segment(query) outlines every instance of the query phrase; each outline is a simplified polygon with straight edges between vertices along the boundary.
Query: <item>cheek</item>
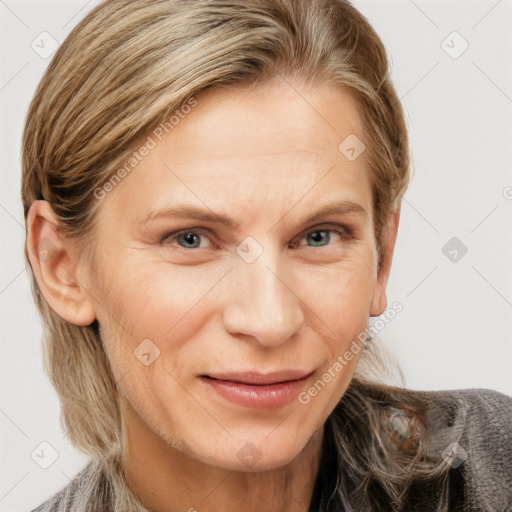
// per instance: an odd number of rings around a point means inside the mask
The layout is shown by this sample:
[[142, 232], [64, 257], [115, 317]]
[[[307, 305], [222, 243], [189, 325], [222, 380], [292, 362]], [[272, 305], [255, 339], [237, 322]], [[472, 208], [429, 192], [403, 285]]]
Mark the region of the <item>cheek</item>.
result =
[[[224, 272], [208, 273], [198, 267], [183, 267], [175, 270], [170, 266], [135, 259], [118, 262], [117, 270], [111, 266], [107, 269], [103, 267], [110, 277], [97, 292], [104, 302], [98, 316], [102, 328], [105, 347], [116, 379], [122, 379], [129, 373], [138, 378], [140, 383], [151, 380], [154, 368], [163, 363], [173, 371], [175, 366], [188, 364], [186, 351], [182, 349], [193, 342], [198, 332], [215, 307], [210, 301], [209, 295]], [[146, 368], [144, 362], [156, 361]], [[124, 270], [121, 274], [119, 268]]]
[[110, 266], [109, 270], [111, 279], [102, 284], [99, 294], [108, 302], [109, 314], [103, 316], [108, 323], [125, 330], [133, 338], [160, 337], [181, 323], [198, 302], [205, 296], [218, 279], [197, 267], [186, 267], [176, 268], [162, 262], [156, 264], [141, 257], [119, 260], [117, 267]]
[[346, 332], [351, 327], [357, 328], [366, 324], [369, 317], [371, 301], [375, 282], [372, 265], [367, 261], [362, 259], [344, 262], [340, 267], [330, 269], [326, 272], [310, 275], [301, 286], [301, 294], [309, 307], [336, 333]]
[[[230, 266], [223, 265], [219, 268], [193, 266], [176, 268], [162, 263], [156, 264], [137, 258], [110, 267], [107, 271], [111, 277], [98, 292], [100, 296], [105, 297], [105, 307], [100, 312], [104, 321], [102, 325], [113, 325], [114, 330], [124, 330], [134, 347], [147, 338], [156, 340], [167, 338], [174, 332], [176, 341], [182, 338], [185, 331], [196, 328], [212, 313], [227, 302], [230, 295], [225, 289], [224, 277]], [[341, 327], [354, 326], [359, 327], [361, 317], [367, 322], [374, 283], [372, 260], [369, 250], [358, 254], [335, 266], [313, 268], [297, 267], [287, 277], [287, 281], [305, 307], [305, 315], [310, 311], [325, 322], [337, 334]]]
[[355, 265], [349, 272], [336, 274], [336, 279], [326, 280], [324, 289], [316, 297], [309, 293], [308, 298], [320, 320], [315, 320], [311, 315], [311, 322], [315, 322], [315, 330], [322, 334], [323, 346], [318, 348], [325, 353], [324, 363], [314, 382], [299, 395], [299, 402], [307, 407], [311, 418], [316, 418], [319, 427], [324, 422], [346, 391], [351, 381], [362, 353], [363, 345], [362, 335], [367, 327], [372, 293], [371, 272], [363, 265]]
[[374, 282], [372, 265], [367, 261], [362, 259], [348, 262], [327, 278], [322, 278], [322, 288], [315, 291], [311, 285], [307, 291], [308, 302], [314, 313], [310, 319], [310, 323], [314, 323], [314, 328], [321, 336], [324, 344], [325, 360], [319, 379], [304, 395], [304, 400], [311, 401], [312, 413], [323, 418], [328, 414], [343, 395], [350, 382], [355, 371], [362, 351], [363, 335], [367, 327], [371, 304]]
[[[177, 268], [167, 264], [150, 262], [141, 254], [129, 259], [116, 259], [116, 263], [103, 268], [110, 279], [104, 283], [98, 293], [108, 301], [101, 313], [100, 325], [104, 326], [106, 348], [117, 380], [133, 370], [139, 375], [145, 369], [137, 357], [139, 352], [149, 359], [156, 357], [172, 371], [192, 364], [196, 357], [201, 329], [211, 326], [221, 332], [223, 327], [217, 323], [222, 317], [223, 308], [228, 305], [231, 295], [228, 290], [231, 285], [229, 276], [225, 276], [230, 266], [184, 266]], [[325, 360], [333, 359], [345, 351], [350, 344], [367, 326], [373, 287], [373, 274], [371, 250], [362, 251], [337, 265], [312, 267], [298, 266], [289, 272], [286, 280], [299, 299], [296, 304], [304, 310], [306, 324], [315, 332], [319, 350], [324, 352]]]

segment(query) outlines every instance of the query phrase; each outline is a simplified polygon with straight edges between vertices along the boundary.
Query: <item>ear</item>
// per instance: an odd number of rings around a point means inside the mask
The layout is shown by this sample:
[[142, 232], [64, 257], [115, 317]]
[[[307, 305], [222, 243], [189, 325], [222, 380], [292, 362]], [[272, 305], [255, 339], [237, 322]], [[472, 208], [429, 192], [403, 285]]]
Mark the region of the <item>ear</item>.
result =
[[370, 315], [374, 317], [381, 315], [387, 309], [387, 299], [386, 290], [391, 268], [392, 259], [397, 235], [400, 217], [400, 212], [401, 206], [399, 205], [389, 216], [384, 229], [384, 233], [381, 246], [382, 260], [381, 266], [378, 271], [374, 287], [374, 291], [371, 304]]
[[58, 222], [48, 201], [35, 201], [31, 206], [27, 216], [26, 224], [28, 232], [27, 237], [27, 252], [34, 276], [41, 292], [51, 308], [62, 318], [71, 324], [83, 326], [91, 324], [95, 319], [91, 298], [76, 276], [78, 267], [78, 259], [80, 252], [76, 241], [64, 237], [58, 230]]

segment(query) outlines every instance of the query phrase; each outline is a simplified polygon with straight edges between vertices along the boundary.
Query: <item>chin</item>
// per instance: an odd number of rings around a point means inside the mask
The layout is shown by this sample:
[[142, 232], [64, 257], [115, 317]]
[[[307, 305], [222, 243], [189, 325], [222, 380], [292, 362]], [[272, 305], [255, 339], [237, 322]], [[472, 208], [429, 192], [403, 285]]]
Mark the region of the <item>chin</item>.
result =
[[[288, 465], [304, 450], [314, 433], [309, 436], [304, 436], [304, 429], [298, 426], [294, 429], [295, 435], [290, 435], [289, 428], [278, 433], [267, 430], [258, 434], [244, 435], [239, 434], [232, 437], [225, 436], [221, 439], [211, 439], [207, 434], [200, 436], [205, 450], [204, 455], [200, 457], [203, 461], [213, 466], [233, 471], [252, 472], [257, 472], [270, 470]], [[212, 446], [216, 448], [212, 451]], [[299, 431], [302, 435], [298, 436]]]

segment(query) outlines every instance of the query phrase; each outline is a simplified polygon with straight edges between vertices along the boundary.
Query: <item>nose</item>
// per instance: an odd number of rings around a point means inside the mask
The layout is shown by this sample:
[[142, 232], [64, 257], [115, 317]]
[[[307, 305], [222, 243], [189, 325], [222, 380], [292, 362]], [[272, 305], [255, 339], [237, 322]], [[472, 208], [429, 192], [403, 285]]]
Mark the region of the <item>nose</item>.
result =
[[236, 282], [230, 281], [230, 296], [224, 311], [223, 319], [225, 329], [233, 335], [250, 337], [263, 346], [275, 347], [284, 343], [301, 330], [304, 324], [304, 316], [299, 295], [300, 290], [293, 289], [292, 279], [286, 279], [290, 272], [278, 272], [275, 263], [275, 258], [261, 256], [258, 260], [250, 264], [238, 261], [230, 278]]

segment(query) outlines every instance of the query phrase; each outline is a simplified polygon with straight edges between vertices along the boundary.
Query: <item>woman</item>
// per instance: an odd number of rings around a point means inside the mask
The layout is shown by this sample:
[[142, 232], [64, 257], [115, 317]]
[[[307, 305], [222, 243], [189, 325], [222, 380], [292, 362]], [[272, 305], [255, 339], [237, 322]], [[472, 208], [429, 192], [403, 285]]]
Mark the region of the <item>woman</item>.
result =
[[36, 510], [41, 511], [249, 511], [385, 511], [512, 510], [512, 398], [492, 390], [420, 392], [387, 385], [373, 376], [387, 362], [367, 331], [368, 319], [388, 312], [386, 290], [400, 217], [400, 202], [410, 179], [408, 138], [401, 107], [389, 78], [387, 55], [376, 33], [348, 2], [341, 0], [109, 0], [101, 4], [76, 27], [54, 57], [29, 109], [23, 141], [23, 198], [27, 228], [26, 255], [33, 272], [33, 292], [44, 322], [46, 367], [61, 400], [63, 421], [72, 444], [92, 457], [89, 465], [63, 490]]

